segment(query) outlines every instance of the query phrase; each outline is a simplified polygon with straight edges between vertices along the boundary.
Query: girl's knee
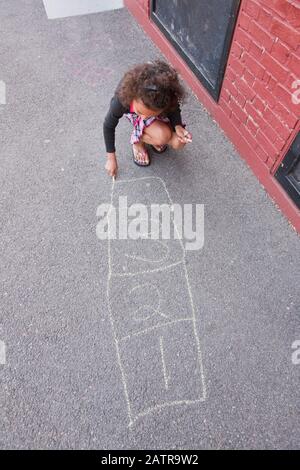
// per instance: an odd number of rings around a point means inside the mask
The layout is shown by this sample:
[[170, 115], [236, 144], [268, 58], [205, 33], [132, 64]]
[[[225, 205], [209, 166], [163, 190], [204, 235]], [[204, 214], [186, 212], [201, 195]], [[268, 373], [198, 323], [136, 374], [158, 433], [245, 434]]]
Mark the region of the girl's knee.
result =
[[164, 126], [163, 129], [161, 126], [159, 132], [157, 133], [155, 138], [156, 144], [157, 145], [163, 145], [167, 144], [170, 140], [172, 136], [172, 132], [168, 126]]
[[152, 142], [153, 140], [154, 145], [160, 146], [164, 145], [168, 143], [172, 137], [172, 132], [169, 126], [165, 124], [158, 123], [154, 123], [149, 127], [149, 131], [147, 130], [151, 136]]

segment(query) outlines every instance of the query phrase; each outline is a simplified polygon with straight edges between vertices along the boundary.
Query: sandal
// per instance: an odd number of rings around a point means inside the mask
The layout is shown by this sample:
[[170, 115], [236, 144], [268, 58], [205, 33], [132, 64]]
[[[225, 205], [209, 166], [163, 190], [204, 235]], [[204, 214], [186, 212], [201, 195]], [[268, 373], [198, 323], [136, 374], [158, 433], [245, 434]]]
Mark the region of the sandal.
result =
[[[147, 152], [145, 148], [143, 152], [140, 151], [142, 150], [136, 150], [136, 149], [133, 144], [132, 146], [133, 154], [133, 160], [136, 165], [141, 166], [149, 166], [151, 162], [150, 159], [148, 152]], [[143, 153], [147, 155], [148, 159], [148, 162], [140, 162], [137, 158], [139, 154], [143, 154]]]
[[157, 146], [150, 145], [152, 149], [154, 152], [159, 154], [163, 153], [168, 149], [168, 145], [166, 143], [165, 145], [159, 146], [155, 147]]

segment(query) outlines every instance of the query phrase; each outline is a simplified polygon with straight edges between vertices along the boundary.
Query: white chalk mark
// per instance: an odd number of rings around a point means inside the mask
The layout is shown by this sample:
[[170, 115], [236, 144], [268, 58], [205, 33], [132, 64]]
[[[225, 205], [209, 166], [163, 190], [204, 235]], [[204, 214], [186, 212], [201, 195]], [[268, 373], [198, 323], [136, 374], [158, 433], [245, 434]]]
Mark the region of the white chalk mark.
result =
[[[165, 250], [165, 255], [160, 258], [156, 259], [145, 258], [138, 256], [133, 255], [129, 255], [125, 252], [125, 257], [138, 261], [153, 263], [160, 263], [164, 261], [168, 258], [169, 254], [169, 248], [167, 244], [157, 239], [152, 239], [151, 237], [152, 233], [148, 229], [148, 232], [142, 232], [141, 235], [141, 239], [149, 239], [156, 242], [163, 246]], [[152, 227], [152, 222], [153, 220], [157, 222], [160, 228], [163, 225], [159, 219], [151, 218], [150, 220], [150, 224]], [[139, 220], [146, 220], [148, 223], [148, 219], [142, 218]]]
[[203, 398], [205, 401], [206, 397], [206, 388], [204, 375], [204, 371], [202, 357], [200, 344], [200, 340], [197, 331], [196, 322], [196, 318], [193, 300], [187, 270], [185, 262], [184, 264], [185, 276], [188, 288], [189, 295], [192, 308], [193, 320], [193, 325], [194, 333], [196, 341], [198, 353], [199, 362], [200, 366], [200, 372], [202, 381], [203, 393]]
[[5, 105], [6, 103], [6, 83], [2, 80], [0, 80], [0, 105]]
[[162, 361], [163, 372], [164, 376], [165, 386], [166, 390], [168, 390], [168, 379], [166, 367], [164, 356], [163, 343], [163, 337], [160, 337], [160, 349]]
[[153, 407], [149, 407], [148, 409], [143, 412], [137, 414], [134, 418], [129, 424], [129, 428], [131, 428], [134, 423], [140, 418], [151, 414], [154, 412], [156, 412], [168, 407], [182, 405], [189, 405], [197, 403], [201, 403], [205, 401], [205, 397], [201, 397], [201, 398], [193, 400], [180, 400], [169, 402], [163, 404], [157, 405]]
[[[110, 303], [110, 283], [112, 276], [116, 277], [125, 276], [132, 276], [141, 275], [142, 273], [112, 273], [111, 264], [111, 252], [110, 237], [108, 235], [108, 266], [107, 295], [109, 316], [113, 332], [116, 347], [118, 364], [120, 368], [122, 381], [124, 389], [127, 407], [130, 429], [136, 420], [149, 414], [163, 409], [167, 407], [179, 405], [188, 405], [202, 402], [206, 400], [206, 390], [203, 365], [202, 360], [200, 340], [197, 332], [195, 311], [185, 260], [185, 249], [174, 220], [173, 223], [180, 244], [183, 252], [183, 259], [169, 266], [143, 271], [143, 273], [147, 273], [166, 270], [172, 266], [176, 266], [182, 263], [184, 267], [184, 273], [188, 289], [192, 312], [192, 318], [175, 320], [161, 325], [157, 325], [151, 328], [148, 328], [142, 332], [138, 332], [127, 336], [118, 340], [117, 337], [112, 313]], [[133, 417], [132, 414], [125, 374], [120, 355], [119, 342], [140, 334], [143, 334], [149, 330], [180, 321], [188, 321], [192, 320], [194, 333], [196, 341], [202, 386], [202, 397], [195, 400], [177, 400], [151, 407]], [[110, 208], [107, 215], [108, 221], [108, 234], [110, 235], [110, 231], [109, 215], [112, 205], [114, 188], [115, 184], [128, 183], [148, 179], [153, 179], [158, 180], [162, 183], [171, 205], [173, 204], [165, 183], [160, 177], [144, 177], [125, 180], [112, 181], [111, 199]]]
[[[134, 320], [139, 322], [140, 321], [144, 321], [148, 320], [154, 316], [155, 314], [159, 314], [159, 312], [150, 305], [149, 304], [145, 304], [141, 306], [133, 313], [135, 314], [134, 319]], [[152, 313], [149, 316], [141, 318], [139, 318], [135, 315], [142, 310], [145, 310], [145, 308], [149, 309], [151, 311], [152, 309]]]
[[131, 339], [132, 337], [141, 335], [146, 334], [150, 331], [156, 329], [160, 328], [174, 324], [185, 321], [193, 321], [193, 318], [181, 318], [179, 319], [174, 320], [164, 323], [158, 324], [141, 331], [133, 333], [124, 337], [117, 339], [117, 342], [119, 342]]
[[155, 243], [158, 243], [162, 245], [165, 249], [166, 250], [164, 255], [160, 258], [154, 260], [154, 259], [140, 257], [138, 256], [125, 254], [126, 257], [134, 260], [146, 262], [155, 263], [160, 263], [164, 261], [168, 258], [169, 254], [169, 249], [167, 245], [159, 240], [155, 240]]
[[174, 267], [184, 262], [184, 260], [183, 259], [168, 265], [156, 268], [147, 270], [134, 272], [120, 273], [112, 273], [112, 277], [126, 277], [139, 276], [143, 274], [152, 273], [166, 270]]
[[[141, 235], [140, 239], [152, 239], [151, 236], [152, 234], [151, 230], [147, 230], [149, 231], [141, 232], [140, 235]], [[161, 223], [160, 219], [150, 217], [150, 228], [152, 225], [152, 221], [155, 221], [157, 224], [158, 222], [159, 227], [162, 227], [162, 223]], [[139, 218], [139, 221], [146, 221], [148, 226], [149, 226], [149, 219], [144, 217]], [[154, 238], [153, 240], [159, 241], [158, 239]]]
[[0, 340], [0, 365], [2, 365], [6, 364], [6, 345], [4, 341]]
[[[136, 309], [134, 313], [134, 320], [137, 321], [144, 321], [149, 319], [155, 315], [156, 314], [160, 315], [166, 318], [169, 318], [169, 316], [160, 311], [161, 297], [160, 293], [158, 289], [154, 284], [149, 283], [145, 283], [136, 286], [130, 290], [129, 295], [131, 294], [138, 289], [145, 289], [150, 286], [150, 287], [154, 288], [156, 292], [156, 296], [158, 299], [158, 305], [155, 309], [152, 305], [144, 304]], [[145, 307], [149, 308], [150, 311], [151, 309], [153, 313], [147, 317], [139, 318], [137, 318], [135, 314], [137, 314], [140, 310], [145, 309]]]

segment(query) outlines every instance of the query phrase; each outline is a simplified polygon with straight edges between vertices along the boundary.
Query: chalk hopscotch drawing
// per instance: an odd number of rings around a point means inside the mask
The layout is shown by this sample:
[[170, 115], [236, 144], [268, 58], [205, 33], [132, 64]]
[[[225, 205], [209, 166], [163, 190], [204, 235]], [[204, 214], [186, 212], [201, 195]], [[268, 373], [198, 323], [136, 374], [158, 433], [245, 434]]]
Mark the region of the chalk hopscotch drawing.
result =
[[[182, 240], [173, 238], [168, 240], [141, 238], [137, 240], [123, 239], [108, 239], [108, 269], [107, 292], [110, 322], [113, 330], [118, 362], [120, 369], [126, 400], [130, 428], [137, 419], [169, 406], [188, 405], [206, 401], [206, 390], [199, 338], [197, 332], [194, 306], [185, 259], [185, 252]], [[112, 181], [110, 208], [118, 205], [118, 197], [127, 196], [128, 205], [136, 203], [136, 194], [140, 195], [138, 202], [149, 206], [154, 203], [161, 204], [173, 204], [164, 181], [158, 177], [146, 177], [134, 179]], [[109, 231], [112, 223], [109, 209], [107, 217]], [[176, 231], [173, 217], [171, 221]]]

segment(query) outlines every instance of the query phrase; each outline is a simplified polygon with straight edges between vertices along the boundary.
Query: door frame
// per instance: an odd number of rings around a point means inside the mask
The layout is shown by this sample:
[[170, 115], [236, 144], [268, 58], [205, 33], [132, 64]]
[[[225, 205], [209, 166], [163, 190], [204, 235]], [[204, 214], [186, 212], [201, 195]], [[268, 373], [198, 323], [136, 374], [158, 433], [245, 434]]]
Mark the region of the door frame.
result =
[[300, 145], [300, 130], [294, 140], [289, 150], [282, 161], [276, 172], [274, 176], [294, 202], [296, 206], [300, 209], [300, 200], [299, 183], [291, 173], [295, 165], [300, 163], [300, 155], [299, 151]]

